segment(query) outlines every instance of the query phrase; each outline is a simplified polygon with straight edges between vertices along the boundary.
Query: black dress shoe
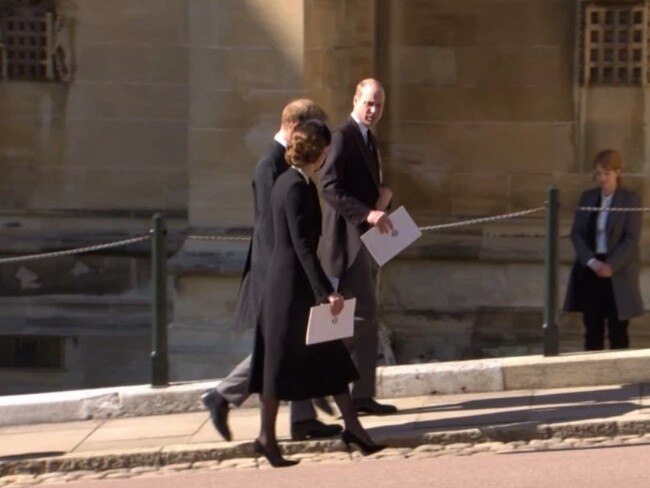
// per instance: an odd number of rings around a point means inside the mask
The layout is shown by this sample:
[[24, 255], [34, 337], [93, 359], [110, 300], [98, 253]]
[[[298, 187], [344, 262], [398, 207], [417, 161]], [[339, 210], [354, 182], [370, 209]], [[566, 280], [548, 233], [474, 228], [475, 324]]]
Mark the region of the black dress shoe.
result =
[[379, 403], [372, 398], [364, 398], [360, 399], [353, 399], [353, 407], [357, 414], [380, 415], [386, 415], [395, 413], [399, 410], [395, 406], [387, 404], [383, 404]]
[[291, 438], [296, 441], [301, 440], [327, 438], [336, 436], [343, 430], [341, 426], [337, 424], [326, 424], [316, 419], [310, 419], [305, 421], [293, 422], [291, 425]]
[[232, 435], [228, 424], [229, 402], [215, 390], [211, 390], [201, 395], [201, 400], [205, 407], [209, 410], [212, 422], [218, 433], [227, 441], [232, 441]]

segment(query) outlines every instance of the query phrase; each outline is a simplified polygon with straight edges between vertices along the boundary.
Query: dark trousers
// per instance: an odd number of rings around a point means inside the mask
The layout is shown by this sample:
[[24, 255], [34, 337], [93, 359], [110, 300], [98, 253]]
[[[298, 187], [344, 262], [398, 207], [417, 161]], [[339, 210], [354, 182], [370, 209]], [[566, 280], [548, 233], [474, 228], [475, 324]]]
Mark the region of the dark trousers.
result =
[[585, 351], [604, 350], [604, 339], [605, 321], [607, 320], [610, 349], [625, 349], [629, 348], [628, 326], [629, 320], [619, 320], [614, 295], [611, 278], [599, 278], [591, 269], [587, 268], [582, 286], [583, 321], [585, 328]]
[[353, 297], [357, 299], [355, 312], [354, 333], [353, 337], [346, 339], [345, 342], [359, 375], [359, 380], [353, 383], [351, 393], [353, 399], [371, 398], [375, 396], [377, 355], [378, 348], [377, 283], [378, 266], [366, 248], [362, 246], [350, 268], [346, 270], [340, 280], [338, 291], [347, 298]]

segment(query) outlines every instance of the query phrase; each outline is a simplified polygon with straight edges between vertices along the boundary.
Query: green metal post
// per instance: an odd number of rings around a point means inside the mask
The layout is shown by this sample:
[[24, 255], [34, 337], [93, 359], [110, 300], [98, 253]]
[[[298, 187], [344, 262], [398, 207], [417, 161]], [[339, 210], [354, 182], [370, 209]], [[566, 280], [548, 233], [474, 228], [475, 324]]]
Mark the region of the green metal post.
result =
[[544, 356], [557, 356], [559, 353], [559, 336], [557, 322], [557, 279], [558, 259], [557, 255], [558, 243], [558, 212], [559, 208], [558, 193], [558, 189], [552, 186], [547, 189], [547, 206], [546, 221], [545, 244], [545, 272], [544, 295], [544, 323], [543, 327], [544, 345]]
[[169, 378], [167, 350], [167, 288], [166, 281], [167, 273], [166, 269], [167, 247], [166, 239], [167, 235], [164, 216], [160, 213], [156, 213], [153, 217], [153, 227], [151, 257], [152, 315], [152, 349], [151, 353], [152, 369], [152, 386], [167, 386]]

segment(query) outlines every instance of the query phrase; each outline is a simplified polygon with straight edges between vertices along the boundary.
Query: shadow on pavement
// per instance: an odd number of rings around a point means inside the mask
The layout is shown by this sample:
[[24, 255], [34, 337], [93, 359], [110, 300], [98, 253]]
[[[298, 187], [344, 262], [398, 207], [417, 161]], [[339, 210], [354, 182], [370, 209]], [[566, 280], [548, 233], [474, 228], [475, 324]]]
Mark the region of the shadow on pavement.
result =
[[[490, 398], [451, 403], [444, 403], [418, 408], [400, 410], [394, 417], [398, 423], [401, 415], [423, 415], [432, 414], [438, 417], [369, 428], [369, 430], [380, 435], [397, 436], [406, 432], [427, 432], [460, 430], [469, 428], [488, 429], [496, 427], [518, 430], [534, 430], [541, 424], [611, 418], [624, 415], [642, 408], [639, 385], [625, 385], [609, 388], [552, 394], [528, 394], [499, 398]], [[465, 411], [474, 411], [472, 415], [458, 415]], [[482, 413], [481, 409], [489, 412]]]
[[642, 396], [638, 385], [624, 385], [609, 388], [550, 394], [539, 394], [534, 392], [517, 396], [509, 396], [501, 398], [490, 398], [451, 403], [444, 403], [415, 408], [399, 410], [399, 414], [411, 414], [482, 409], [496, 409], [514, 407], [531, 407], [539, 405], [575, 404], [590, 405], [605, 403], [635, 401], [641, 401]]
[[64, 455], [67, 453], [64, 451], [45, 451], [43, 452], [33, 452], [22, 454], [4, 456], [0, 456], [0, 462], [5, 462], [25, 460], [48, 457], [55, 457]]

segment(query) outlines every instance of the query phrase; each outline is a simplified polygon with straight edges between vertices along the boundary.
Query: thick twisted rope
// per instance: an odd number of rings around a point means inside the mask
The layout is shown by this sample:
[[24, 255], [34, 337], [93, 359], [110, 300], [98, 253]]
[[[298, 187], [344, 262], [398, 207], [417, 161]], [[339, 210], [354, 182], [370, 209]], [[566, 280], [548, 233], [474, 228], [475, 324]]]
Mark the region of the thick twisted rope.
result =
[[583, 211], [596, 212], [594, 211], [603, 212], [643, 212], [650, 211], [650, 207], [635, 207], [637, 208], [629, 207], [578, 207], [577, 210], [579, 211]]
[[186, 239], [195, 240], [222, 241], [250, 241], [251, 237], [241, 236], [228, 236], [206, 235], [191, 235], [186, 237], [188, 238]]
[[41, 253], [32, 254], [21, 256], [6, 258], [0, 258], [0, 264], [12, 263], [36, 260], [54, 257], [58, 257], [78, 254], [92, 252], [131, 244], [148, 240], [152, 237], [149, 235], [146, 235], [107, 243], [90, 246], [65, 250]]
[[422, 231], [438, 230], [476, 224], [486, 223], [503, 220], [524, 216], [543, 211], [547, 208], [543, 206], [521, 211], [487, 217], [473, 219], [450, 223], [422, 227], [418, 228]]
[[[5, 258], [0, 258], [0, 264], [21, 262], [93, 252], [127, 245], [145, 241], [151, 239], [151, 234], [95, 245], [65, 250], [41, 253]], [[544, 206], [531, 209], [493, 216], [473, 219], [444, 224], [420, 227], [421, 232], [428, 231], [452, 228], [469, 225], [485, 223], [515, 218], [539, 212], [544, 211]], [[186, 237], [191, 240], [218, 241], [250, 241], [251, 237], [247, 236], [192, 235]], [[650, 208], [636, 209], [622, 208], [624, 209], [610, 208], [606, 211], [643, 211], [650, 210]], [[581, 207], [580, 210], [591, 211], [597, 211], [604, 210], [599, 207]]]

